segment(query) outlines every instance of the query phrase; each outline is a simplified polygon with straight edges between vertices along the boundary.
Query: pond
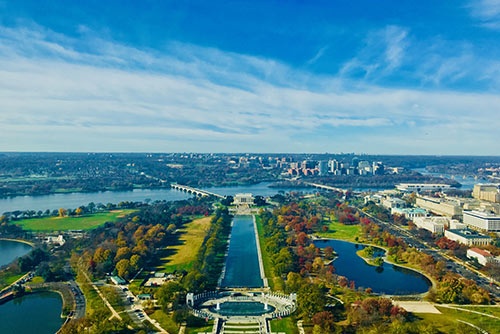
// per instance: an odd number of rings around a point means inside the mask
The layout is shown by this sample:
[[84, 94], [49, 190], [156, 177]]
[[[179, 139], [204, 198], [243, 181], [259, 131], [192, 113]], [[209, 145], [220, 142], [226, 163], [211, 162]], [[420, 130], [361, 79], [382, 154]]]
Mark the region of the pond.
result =
[[60, 297], [57, 293], [47, 292], [43, 292], [24, 296], [10, 301], [4, 304], [0, 305], [0, 333], [5, 334], [30, 334], [34, 333], [41, 334], [55, 334], [61, 326], [63, 322], [62, 318], [60, 317], [62, 308], [62, 301]]
[[31, 251], [32, 247], [25, 243], [7, 240], [0, 240], [0, 267], [4, 265], [8, 264], [15, 260], [15, 259], [24, 255]]
[[215, 306], [211, 307], [210, 311], [217, 313], [224, 316], [259, 316], [266, 313], [272, 312], [276, 309], [273, 306], [264, 304], [259, 302], [225, 302], [219, 305], [219, 309]]
[[324, 248], [328, 246], [332, 247], [338, 256], [333, 263], [336, 274], [347, 277], [350, 281], [354, 281], [356, 287], [371, 288], [375, 293], [393, 295], [404, 295], [424, 293], [430, 288], [431, 282], [423, 275], [415, 271], [384, 262], [383, 266], [378, 267], [367, 264], [356, 252], [366, 247], [362, 245], [333, 239], [313, 241], [315, 245], [320, 248]]
[[256, 288], [263, 287], [263, 282], [260, 271], [254, 225], [252, 216], [240, 216], [236, 215], [233, 220], [233, 225], [230, 238], [230, 242], [226, 259], [225, 274], [220, 286], [234, 288], [241, 287]]

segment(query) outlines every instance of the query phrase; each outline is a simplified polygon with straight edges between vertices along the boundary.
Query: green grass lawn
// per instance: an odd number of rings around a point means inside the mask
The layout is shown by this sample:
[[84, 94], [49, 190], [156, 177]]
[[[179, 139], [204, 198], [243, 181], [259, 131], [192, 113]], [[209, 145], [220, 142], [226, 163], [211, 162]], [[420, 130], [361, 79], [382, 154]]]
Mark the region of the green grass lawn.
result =
[[500, 321], [489, 317], [457, 310], [440, 307], [436, 305], [436, 306], [442, 314], [415, 314], [424, 321], [434, 324], [438, 329], [444, 333], [452, 333], [456, 332], [458, 325], [468, 329], [468, 333], [473, 334], [478, 332], [475, 329], [469, 326], [460, 324], [457, 320], [458, 319], [471, 323], [481, 328], [491, 334], [500, 334]]
[[21, 226], [24, 230], [49, 232], [50, 231], [79, 230], [89, 230], [94, 229], [101, 225], [105, 224], [107, 222], [113, 222], [117, 220], [121, 217], [125, 216], [135, 211], [136, 210], [114, 210], [112, 211], [87, 215], [76, 217], [50, 217], [26, 219], [13, 222], [17, 225]]
[[25, 275], [26, 274], [18, 274], [16, 275], [8, 276], [5, 278], [5, 282], [7, 286], [13, 283]]
[[460, 306], [456, 306], [458, 307], [474, 311], [489, 314], [498, 317], [500, 317], [500, 307], [490, 306], [482, 306], [476, 305], [478, 306], [472, 306], [462, 305]]
[[213, 321], [209, 321], [207, 324], [207, 326], [199, 327], [186, 327], [185, 333], [188, 334], [196, 334], [200, 332], [211, 332], [213, 328]]
[[326, 238], [331, 238], [348, 241], [355, 242], [357, 237], [362, 239], [362, 231], [360, 225], [344, 225], [338, 222], [338, 221], [332, 214], [331, 218], [331, 222], [328, 223], [328, 231], [324, 232], [318, 233], [318, 236]]
[[283, 332], [289, 334], [298, 334], [298, 329], [294, 317], [287, 317], [280, 320], [279, 319], [275, 319], [271, 321], [271, 328], [272, 332]]
[[156, 269], [161, 272], [171, 272], [175, 270], [187, 270], [191, 269], [198, 252], [209, 229], [212, 217], [202, 217], [194, 220], [188, 223], [176, 233], [180, 233], [180, 237], [174, 246], [170, 246], [163, 250], [160, 260], [160, 264]]
[[283, 280], [279, 277], [274, 277], [272, 270], [272, 266], [271, 259], [265, 247], [265, 240], [263, 228], [260, 217], [256, 216], [256, 222], [260, 245], [265, 275], [268, 279], [269, 286], [273, 290], [284, 290], [283, 284]]
[[150, 316], [151, 318], [156, 320], [160, 323], [161, 327], [170, 333], [178, 333], [179, 329], [179, 326], [174, 322], [170, 314], [166, 314], [161, 310], [157, 310], [152, 314]]

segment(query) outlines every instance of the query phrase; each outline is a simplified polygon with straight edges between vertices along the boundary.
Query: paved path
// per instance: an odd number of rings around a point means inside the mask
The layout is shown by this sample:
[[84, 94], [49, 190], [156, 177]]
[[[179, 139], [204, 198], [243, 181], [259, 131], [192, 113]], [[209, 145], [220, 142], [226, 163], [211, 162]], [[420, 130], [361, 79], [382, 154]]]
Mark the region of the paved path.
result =
[[0, 293], [6, 291], [10, 288], [12, 287], [19, 282], [26, 278], [27, 278], [28, 275], [32, 273], [31, 271], [27, 273], [8, 286], [1, 290]]
[[298, 331], [299, 329], [299, 334], [305, 334], [305, 332], [303, 326], [303, 321], [301, 320], [300, 319], [297, 323]]
[[441, 314], [441, 313], [435, 306], [435, 305], [429, 302], [423, 301], [397, 301], [393, 300], [393, 303], [409, 312], [418, 313], [420, 313]]
[[97, 287], [90, 279], [87, 274], [83, 271], [82, 272], [86, 279], [93, 288], [96, 291], [107, 307], [108, 307], [112, 314], [109, 319], [110, 320], [114, 318], [116, 318], [120, 320], [122, 320], [122, 317], [116, 311], [105, 297]]
[[472, 327], [476, 329], [482, 333], [485, 334], [489, 334], [488, 332], [477, 326], [471, 323], [461, 320], [457, 319], [457, 321], [463, 323]]
[[484, 316], [485, 316], [499, 320], [500, 320], [500, 317], [495, 316], [490, 314], [485, 313], [467, 309], [446, 304], [437, 304], [437, 306], [442, 307], [453, 309], [466, 312], [478, 314]]

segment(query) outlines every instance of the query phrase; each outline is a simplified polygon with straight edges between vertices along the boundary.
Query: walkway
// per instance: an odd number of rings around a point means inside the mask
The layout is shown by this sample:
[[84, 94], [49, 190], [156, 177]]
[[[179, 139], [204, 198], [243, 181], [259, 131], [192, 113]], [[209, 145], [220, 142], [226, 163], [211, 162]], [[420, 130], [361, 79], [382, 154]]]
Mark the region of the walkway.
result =
[[488, 317], [495, 319], [500, 320], [500, 317], [495, 316], [490, 314], [485, 313], [462, 308], [462, 307], [453, 306], [449, 304], [436, 304], [436, 306], [443, 307], [451, 309], [459, 310], [460, 311], [472, 313]]

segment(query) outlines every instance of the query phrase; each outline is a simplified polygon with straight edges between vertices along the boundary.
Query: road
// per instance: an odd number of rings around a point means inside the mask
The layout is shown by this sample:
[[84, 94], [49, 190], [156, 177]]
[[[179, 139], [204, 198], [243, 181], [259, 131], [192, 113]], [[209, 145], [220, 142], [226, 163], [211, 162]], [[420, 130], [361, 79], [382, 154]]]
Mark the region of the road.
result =
[[363, 211], [356, 207], [354, 207], [361, 215], [370, 218], [375, 222], [387, 228], [389, 232], [397, 237], [401, 237], [407, 244], [417, 248], [421, 251], [434, 257], [438, 261], [443, 261], [446, 265], [447, 269], [458, 273], [468, 279], [473, 280], [480, 286], [489, 292], [493, 296], [498, 299], [500, 299], [500, 287], [497, 285], [490, 285], [486, 276], [473, 268], [462, 260], [444, 253], [442, 250], [421, 240], [410, 231], [391, 223], [383, 221], [372, 215]]
[[73, 293], [75, 297], [75, 308], [73, 318], [75, 319], [79, 319], [84, 317], [86, 312], [86, 303], [85, 298], [78, 284], [74, 281], [69, 281], [68, 284]]
[[126, 285], [119, 285], [115, 286], [120, 290], [119, 294], [124, 302], [126, 311], [130, 316], [133, 321], [138, 325], [142, 325], [142, 321], [147, 320], [154, 326], [156, 327], [160, 334], [170, 334], [166, 330], [162, 328], [159, 322], [154, 319], [150, 318], [148, 314], [144, 310], [141, 300], [140, 300], [130, 291]]

